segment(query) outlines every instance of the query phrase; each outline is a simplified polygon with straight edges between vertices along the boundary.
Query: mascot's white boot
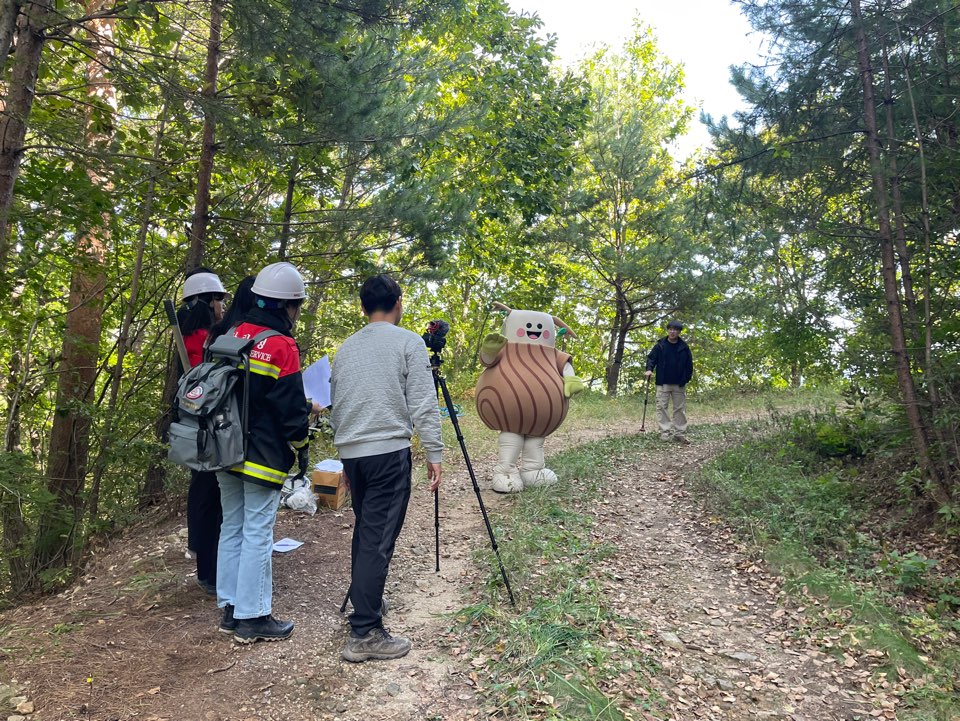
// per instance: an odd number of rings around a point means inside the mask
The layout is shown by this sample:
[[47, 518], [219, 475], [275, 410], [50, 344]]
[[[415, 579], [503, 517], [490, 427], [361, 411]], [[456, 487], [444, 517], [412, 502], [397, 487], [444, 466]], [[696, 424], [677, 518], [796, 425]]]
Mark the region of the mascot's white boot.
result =
[[553, 485], [557, 482], [558, 478], [552, 470], [547, 468], [543, 468], [538, 471], [522, 471], [520, 475], [524, 488], [540, 487]]
[[524, 490], [524, 483], [518, 471], [511, 473], [502, 473], [494, 472], [492, 487], [495, 492], [502, 493], [516, 493]]
[[522, 459], [520, 463], [520, 476], [524, 488], [538, 487], [552, 485], [558, 480], [556, 474], [545, 466], [543, 447], [545, 441], [544, 437], [528, 437], [523, 438]]
[[498, 462], [494, 469], [492, 488], [499, 493], [514, 493], [522, 491], [524, 487], [518, 466], [518, 462], [523, 448], [524, 439], [522, 435], [506, 432], [500, 432], [499, 439]]

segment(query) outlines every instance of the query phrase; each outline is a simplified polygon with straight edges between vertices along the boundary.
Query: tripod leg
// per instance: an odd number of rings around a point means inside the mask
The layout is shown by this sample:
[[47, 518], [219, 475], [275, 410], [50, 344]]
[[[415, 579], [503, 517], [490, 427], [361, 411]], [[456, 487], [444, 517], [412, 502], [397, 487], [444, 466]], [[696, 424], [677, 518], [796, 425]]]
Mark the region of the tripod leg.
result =
[[459, 445], [466, 464], [473, 488], [475, 492], [481, 512], [499, 568], [501, 576], [510, 599], [511, 605], [516, 606], [515, 601], [506, 571], [499, 553], [499, 548], [482, 497], [481, 493], [459, 424], [454, 406], [444, 379], [439, 373], [438, 369], [434, 369], [434, 377], [442, 392], [444, 401], [449, 411], [450, 418], [454, 427]]
[[435, 558], [436, 562], [435, 567], [436, 572], [440, 572], [440, 531], [439, 508], [439, 489], [434, 491], [435, 528]]
[[[434, 493], [435, 529], [435, 570], [438, 574], [440, 570], [440, 531], [439, 508], [439, 491], [437, 488]], [[439, 365], [431, 365], [438, 402], [441, 397], [439, 375]], [[450, 404], [448, 404], [445, 397], [443, 402], [447, 403], [448, 411], [452, 411]]]

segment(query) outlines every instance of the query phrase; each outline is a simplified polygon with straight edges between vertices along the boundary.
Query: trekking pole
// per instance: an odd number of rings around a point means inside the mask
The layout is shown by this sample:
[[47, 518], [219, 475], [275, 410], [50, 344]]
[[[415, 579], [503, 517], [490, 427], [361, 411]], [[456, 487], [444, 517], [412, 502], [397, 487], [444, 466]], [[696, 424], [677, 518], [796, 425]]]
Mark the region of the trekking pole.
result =
[[645, 433], [645, 419], [649, 397], [650, 377], [648, 376], [645, 383], [645, 392], [643, 410], [641, 426], [640, 431]]
[[438, 353], [434, 353], [431, 357], [431, 366], [435, 379], [441, 390], [451, 420], [456, 433], [457, 438], [478, 502], [482, 517], [488, 533], [493, 551], [497, 560], [501, 576], [509, 596], [511, 605], [516, 607], [515, 601], [505, 568], [499, 553], [499, 548], [482, 497], [481, 493], [459, 424], [456, 411], [443, 377], [440, 373], [440, 365], [442, 361]]
[[185, 344], [177, 318], [175, 306], [171, 299], [165, 299], [163, 303], [167, 316], [172, 328], [175, 345], [182, 367], [184, 374], [191, 368], [191, 366]]

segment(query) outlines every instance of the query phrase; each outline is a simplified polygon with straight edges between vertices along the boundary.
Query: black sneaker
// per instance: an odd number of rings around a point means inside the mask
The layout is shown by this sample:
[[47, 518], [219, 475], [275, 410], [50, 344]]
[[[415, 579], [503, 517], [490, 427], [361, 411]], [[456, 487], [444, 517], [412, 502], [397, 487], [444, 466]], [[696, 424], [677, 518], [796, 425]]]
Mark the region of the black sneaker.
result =
[[351, 633], [341, 654], [344, 660], [355, 663], [363, 662], [369, 660], [387, 660], [400, 658], [406, 655], [410, 650], [412, 645], [409, 639], [391, 636], [386, 629], [379, 627], [373, 629], [361, 637], [356, 637]]
[[232, 634], [236, 631], [239, 621], [234, 618], [234, 606], [229, 604], [223, 608], [223, 613], [219, 625], [219, 631], [226, 634]]
[[251, 644], [259, 640], [270, 641], [284, 640], [292, 635], [294, 623], [289, 621], [279, 621], [269, 614], [264, 616], [251, 619], [240, 619], [237, 624], [234, 636], [235, 641], [242, 644]]
[[215, 583], [213, 583], [197, 578], [196, 581], [197, 585], [209, 595], [213, 595], [215, 596], [217, 592]]

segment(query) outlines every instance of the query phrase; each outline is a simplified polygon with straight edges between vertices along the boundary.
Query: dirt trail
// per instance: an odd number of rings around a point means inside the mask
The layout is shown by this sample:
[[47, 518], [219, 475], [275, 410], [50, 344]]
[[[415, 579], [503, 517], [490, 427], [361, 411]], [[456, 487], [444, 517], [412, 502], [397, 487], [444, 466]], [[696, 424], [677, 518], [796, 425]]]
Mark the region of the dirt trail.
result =
[[[882, 691], [872, 695], [869, 666], [881, 663], [879, 657], [832, 656], [820, 650], [802, 629], [802, 614], [784, 606], [780, 579], [770, 574], [763, 563], [750, 561], [729, 532], [712, 519], [704, 518], [687, 491], [685, 477], [727, 444], [706, 442], [651, 457], [638, 464], [613, 463], [618, 470], [605, 481], [605, 495], [611, 500], [596, 507], [606, 541], [619, 551], [605, 562], [613, 581], [607, 590], [620, 614], [637, 620], [647, 630], [651, 645], [656, 651], [663, 671], [655, 681], [675, 719], [747, 720], [781, 718], [796, 721], [837, 721], [871, 717], [871, 712], [894, 719], [893, 705]], [[881, 700], [891, 708], [879, 708]]]
[[[339, 660], [348, 625], [338, 611], [347, 583], [352, 512], [322, 512], [313, 517], [286, 511], [279, 516], [276, 534], [306, 541], [298, 550], [274, 557], [275, 613], [297, 623], [292, 641], [239, 648], [217, 631], [215, 603], [194, 585], [175, 521], [139, 530], [96, 555], [80, 583], [55, 598], [0, 614], [0, 683], [11, 682], [36, 708], [27, 719], [163, 719], [191, 721], [366, 721], [482, 718], [486, 715], [470, 676], [469, 658], [449, 629], [449, 614], [476, 598], [473, 552], [490, 544], [462, 459], [450, 449], [443, 488], [441, 573], [434, 573], [433, 502], [423, 484], [416, 487], [386, 590], [392, 605], [386, 626], [413, 639], [413, 652], [399, 661], [354, 665]], [[620, 613], [647, 629], [650, 653], [659, 659], [663, 669], [656, 682], [667, 701], [667, 712], [672, 719], [785, 719], [809, 721], [866, 718], [872, 707], [863, 690], [869, 673], [858, 658], [840, 663], [801, 641], [795, 615], [778, 606], [779, 582], [744, 556], [723, 528], [704, 520], [684, 489], [683, 476], [724, 445], [704, 442], [685, 448], [663, 445], [637, 465], [615, 463], [604, 484], [600, 501], [581, 510], [597, 516], [605, 539], [620, 550], [606, 562], [610, 597]], [[596, 436], [635, 433], [637, 425], [623, 424], [603, 432], [567, 429], [548, 440], [547, 452]], [[492, 515], [511, 500], [484, 489], [483, 499]], [[474, 459], [479, 478], [489, 478], [489, 459]]]

